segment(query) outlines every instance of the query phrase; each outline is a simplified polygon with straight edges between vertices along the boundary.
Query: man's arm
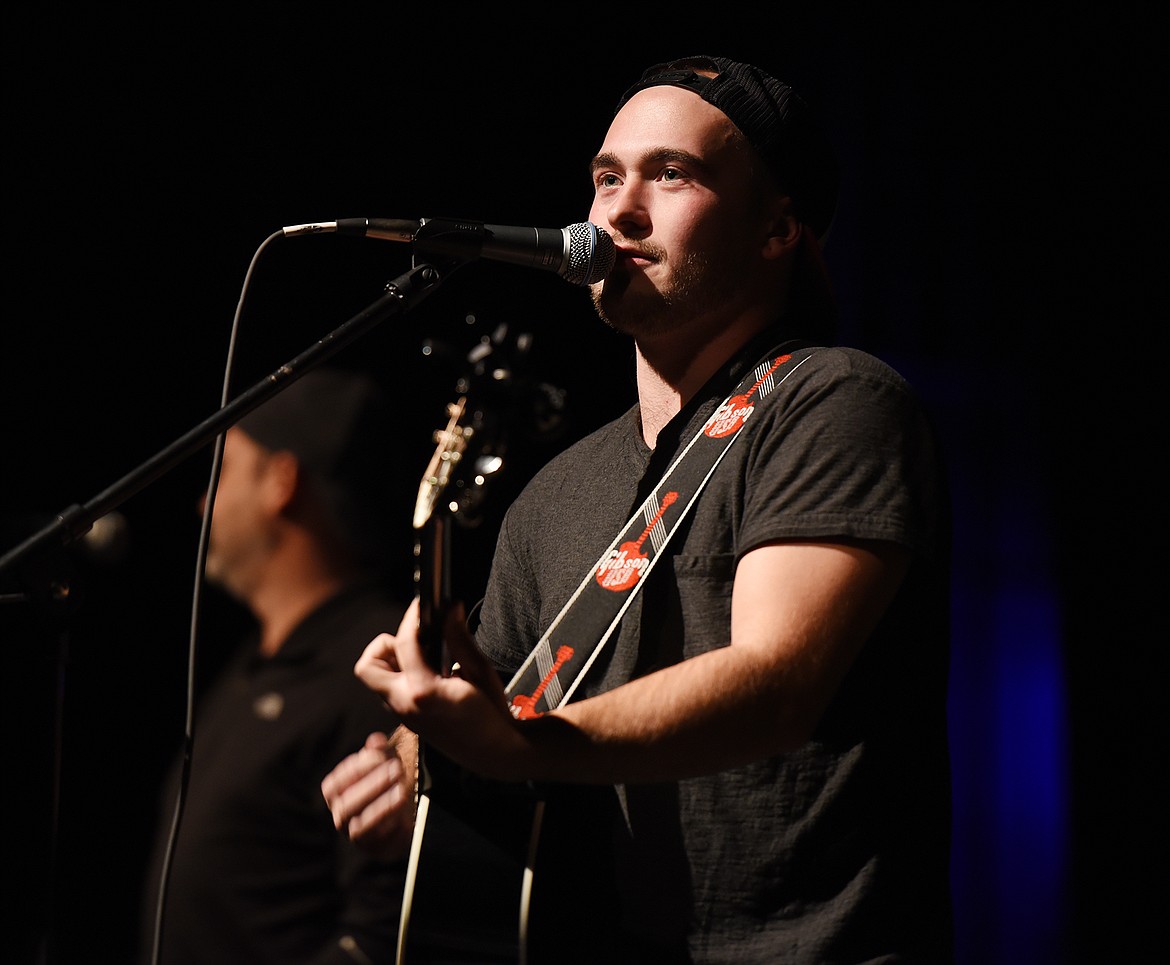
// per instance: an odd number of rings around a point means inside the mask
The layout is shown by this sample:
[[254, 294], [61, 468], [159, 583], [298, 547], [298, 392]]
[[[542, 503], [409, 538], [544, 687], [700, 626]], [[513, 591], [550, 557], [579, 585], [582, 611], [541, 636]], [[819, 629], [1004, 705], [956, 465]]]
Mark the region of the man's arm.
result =
[[908, 567], [909, 553], [891, 544], [848, 545], [844, 544], [776, 543], [755, 549], [741, 559], [732, 592], [731, 644], [647, 675], [612, 691], [564, 707], [535, 722], [528, 736], [527, 777], [549, 780], [618, 783], [677, 779], [721, 770], [801, 747], [810, 737], [854, 659], [892, 599]]
[[407, 725], [460, 765], [494, 779], [602, 783], [627, 783], [676, 779], [721, 770], [799, 747], [808, 739], [859, 651], [894, 596], [909, 566], [909, 552], [892, 544], [781, 542], [756, 548], [741, 559], [732, 593], [731, 644], [654, 672], [605, 693], [569, 704], [532, 721], [515, 721], [508, 712], [501, 685], [458, 619], [448, 625], [448, 643], [461, 668], [459, 677], [439, 677], [424, 662], [409, 612], [397, 636], [381, 635], [372, 642], [354, 668], [360, 678], [382, 696]]

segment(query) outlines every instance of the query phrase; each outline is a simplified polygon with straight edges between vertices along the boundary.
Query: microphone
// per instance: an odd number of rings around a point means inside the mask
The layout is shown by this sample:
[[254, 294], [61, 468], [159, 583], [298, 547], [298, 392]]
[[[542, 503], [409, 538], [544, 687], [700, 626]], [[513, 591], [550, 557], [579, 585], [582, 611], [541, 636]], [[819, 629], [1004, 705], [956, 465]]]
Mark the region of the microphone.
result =
[[603, 280], [613, 268], [616, 258], [615, 246], [608, 233], [590, 222], [578, 223], [560, 229], [502, 226], [452, 219], [424, 218], [416, 220], [355, 218], [285, 227], [281, 230], [285, 236], [319, 233], [335, 233], [410, 243], [423, 255], [452, 256], [462, 260], [482, 258], [553, 271], [572, 284], [585, 286]]
[[[131, 539], [129, 522], [121, 512], [114, 510], [94, 520], [89, 529], [66, 545], [81, 552], [90, 561], [100, 564], [114, 564], [123, 562], [127, 557]], [[44, 528], [64, 517], [64, 513], [54, 516], [37, 513], [5, 513], [0, 516], [0, 535], [6, 543], [11, 536], [26, 537], [30, 530]]]

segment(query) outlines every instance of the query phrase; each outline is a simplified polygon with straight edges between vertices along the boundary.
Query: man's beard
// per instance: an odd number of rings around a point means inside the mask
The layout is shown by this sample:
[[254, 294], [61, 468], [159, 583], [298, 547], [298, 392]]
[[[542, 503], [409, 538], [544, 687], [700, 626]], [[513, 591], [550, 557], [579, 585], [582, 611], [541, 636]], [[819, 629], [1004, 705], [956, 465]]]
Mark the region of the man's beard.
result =
[[214, 546], [208, 548], [208, 552], [205, 562], [204, 575], [208, 583], [217, 587], [238, 599], [242, 598], [241, 590], [237, 587], [232, 577], [233, 571], [230, 563], [224, 554], [217, 552]]
[[208, 583], [215, 585], [242, 602], [246, 601], [275, 544], [275, 536], [270, 529], [258, 521], [253, 521], [252, 529], [242, 537], [238, 533], [233, 537], [217, 540], [213, 534], [209, 542], [204, 572]]
[[661, 289], [646, 288], [634, 291], [627, 276], [611, 276], [605, 281], [591, 286], [591, 294], [595, 309], [604, 322], [619, 332], [637, 337], [663, 334], [683, 327], [692, 320], [717, 310], [728, 303], [734, 284], [733, 264], [716, 264], [708, 252], [692, 252], [672, 268], [666, 287]]

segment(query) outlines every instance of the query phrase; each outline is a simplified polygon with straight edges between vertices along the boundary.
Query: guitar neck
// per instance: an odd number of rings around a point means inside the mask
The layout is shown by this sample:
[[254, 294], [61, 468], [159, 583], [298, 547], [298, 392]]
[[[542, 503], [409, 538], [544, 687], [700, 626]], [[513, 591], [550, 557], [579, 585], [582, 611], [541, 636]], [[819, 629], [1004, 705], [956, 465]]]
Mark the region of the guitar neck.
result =
[[425, 658], [435, 670], [444, 675], [450, 673], [450, 663], [443, 641], [443, 627], [452, 601], [450, 559], [452, 520], [442, 513], [435, 512], [417, 534], [417, 555], [416, 586], [420, 602], [419, 619], [419, 635]]

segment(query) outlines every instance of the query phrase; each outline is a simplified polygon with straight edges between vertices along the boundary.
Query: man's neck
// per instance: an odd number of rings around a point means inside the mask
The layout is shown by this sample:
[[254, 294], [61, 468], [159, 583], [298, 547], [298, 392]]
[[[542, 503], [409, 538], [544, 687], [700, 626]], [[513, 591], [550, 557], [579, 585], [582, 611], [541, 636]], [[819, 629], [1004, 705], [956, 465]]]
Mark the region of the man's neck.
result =
[[724, 364], [766, 326], [762, 321], [744, 320], [739, 323], [722, 327], [708, 337], [688, 337], [688, 333], [678, 332], [636, 343], [636, 368], [638, 395], [643, 437], [647, 445], [653, 449], [660, 431], [713, 375]]
[[345, 575], [312, 565], [289, 566], [278, 571], [252, 594], [249, 604], [260, 625], [260, 651], [268, 657], [276, 653], [299, 624], [312, 612], [342, 589], [349, 582]]

